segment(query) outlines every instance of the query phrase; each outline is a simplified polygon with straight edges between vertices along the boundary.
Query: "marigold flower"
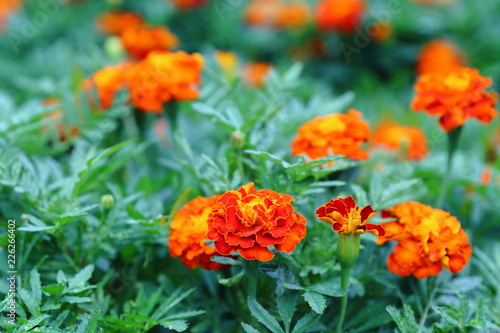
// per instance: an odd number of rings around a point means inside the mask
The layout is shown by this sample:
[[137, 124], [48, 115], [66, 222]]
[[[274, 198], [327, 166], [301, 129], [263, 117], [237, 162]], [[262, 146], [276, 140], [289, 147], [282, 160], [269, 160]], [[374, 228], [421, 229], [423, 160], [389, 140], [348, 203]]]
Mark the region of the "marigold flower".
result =
[[357, 207], [354, 197], [350, 196], [346, 198], [337, 197], [339, 199], [333, 199], [316, 210], [316, 214], [320, 220], [332, 225], [332, 228], [340, 234], [361, 234], [367, 231], [377, 235], [384, 235], [384, 229], [379, 225], [372, 224], [366, 222], [378, 213], [369, 205], [362, 207]]
[[157, 51], [172, 50], [179, 44], [179, 39], [165, 27], [156, 27], [136, 26], [125, 30], [121, 35], [121, 40], [125, 50], [134, 58], [139, 60], [143, 59], [152, 51], [159, 50]]
[[130, 74], [128, 85], [132, 104], [139, 109], [149, 112], [161, 113], [163, 109], [163, 103], [173, 100], [192, 100], [197, 98], [198, 92], [196, 85], [201, 83], [201, 73], [204, 63], [203, 57], [198, 52], [191, 55], [181, 51], [173, 53], [162, 51], [153, 51], [147, 57], [132, 68]]
[[363, 160], [369, 158], [368, 154], [360, 145], [364, 142], [368, 141], [371, 135], [368, 123], [360, 119], [363, 114], [353, 109], [349, 109], [347, 114], [334, 114], [326, 116], [319, 116], [303, 125], [299, 128], [297, 137], [291, 143], [292, 155], [306, 154], [312, 160], [316, 160], [320, 158], [327, 157], [330, 153], [335, 154], [342, 155], [355, 160]]
[[264, 62], [248, 62], [243, 65], [241, 70], [242, 72], [243, 81], [246, 85], [254, 87], [260, 87], [264, 85], [266, 77], [269, 73], [272, 66], [271, 64]]
[[385, 235], [378, 235], [377, 244], [383, 244], [389, 241], [398, 241], [393, 253], [388, 258], [388, 267], [391, 272], [404, 277], [411, 274], [420, 279], [439, 274], [442, 270], [443, 266], [452, 273], [456, 273], [463, 269], [470, 259], [472, 248], [468, 241], [467, 235], [456, 218], [449, 213], [417, 202], [405, 202], [382, 212], [382, 218], [396, 218], [396, 221], [381, 224], [385, 231]]
[[407, 158], [411, 160], [420, 160], [426, 157], [428, 153], [428, 146], [425, 134], [420, 128], [411, 126], [403, 126], [392, 123], [382, 123], [375, 131], [371, 140], [372, 146], [376, 146], [383, 147], [389, 150], [399, 152], [403, 147], [405, 148], [404, 155]]
[[103, 33], [113, 35], [120, 35], [127, 29], [140, 26], [144, 23], [144, 19], [139, 14], [132, 12], [115, 11], [111, 11], [106, 13], [102, 14], [98, 17], [96, 22], [98, 27]]
[[394, 29], [391, 23], [387, 22], [374, 22], [369, 29], [369, 35], [374, 41], [381, 42], [385, 41], [392, 37], [394, 30]]
[[232, 80], [236, 76], [238, 67], [238, 58], [236, 54], [232, 52], [228, 51], [216, 50], [214, 56], [215, 60], [217, 64], [220, 68], [225, 76], [228, 80]]
[[283, 2], [283, 7], [278, 16], [276, 24], [278, 28], [283, 29], [291, 29], [300, 28], [306, 25], [311, 15], [310, 13], [310, 9], [307, 3], [301, 1], [284, 3]]
[[214, 241], [214, 245], [221, 254], [228, 255], [236, 251], [240, 253], [242, 257], [248, 260], [256, 259], [262, 261], [269, 261], [275, 256], [267, 247], [272, 245], [280, 252], [290, 253], [306, 235], [306, 221], [304, 217], [294, 211], [294, 207], [290, 204], [295, 200], [290, 196], [265, 189], [258, 191], [254, 188], [254, 184], [250, 183], [235, 191], [226, 192], [218, 200], [208, 218], [209, 229], [207, 237]]
[[492, 171], [491, 167], [487, 167], [482, 171], [480, 179], [481, 185], [488, 186], [491, 182], [492, 175]]
[[442, 128], [448, 132], [455, 128], [464, 124], [468, 118], [475, 118], [484, 123], [490, 123], [494, 117], [498, 114], [495, 107], [498, 97], [498, 93], [483, 91], [493, 83], [491, 79], [480, 75], [478, 70], [469, 68], [460, 68], [445, 74], [431, 73], [421, 76], [415, 86], [417, 93], [410, 106], [417, 111], [425, 110], [430, 115], [436, 115], [441, 116], [439, 122]]
[[[63, 121], [63, 113], [59, 110], [55, 110], [47, 114], [43, 115], [43, 119], [49, 120], [52, 124], [42, 127], [42, 133], [48, 133], [50, 128], [55, 128], [60, 142], [65, 142], [69, 139], [79, 136], [80, 134], [78, 127], [73, 124], [66, 125]], [[60, 107], [58, 98], [48, 98], [42, 102], [42, 105], [47, 106], [54, 106], [54, 108]]]
[[342, 33], [353, 33], [357, 27], [361, 25], [366, 5], [365, 0], [321, 0], [318, 4], [316, 10], [316, 23], [319, 29], [326, 31], [338, 31]]
[[193, 269], [199, 266], [208, 270], [213, 270], [222, 268], [225, 266], [210, 260], [214, 256], [220, 256], [216, 249], [207, 243], [206, 237], [208, 229], [207, 220], [213, 206], [221, 196], [217, 195], [212, 197], [198, 197], [190, 201], [181, 208], [175, 216], [171, 224], [171, 230], [169, 240], [170, 255], [173, 257], [180, 257], [182, 261], [188, 268]]
[[310, 14], [309, 6], [304, 1], [284, 2], [281, 0], [252, 0], [245, 9], [245, 20], [248, 25], [258, 27], [280, 29], [290, 29], [302, 27], [307, 24]]
[[447, 73], [451, 71], [465, 66], [466, 62], [464, 55], [460, 52], [458, 48], [451, 40], [443, 39], [436, 39], [426, 44], [420, 51], [417, 62], [417, 70], [416, 68], [417, 75], [421, 75], [429, 73]]
[[127, 63], [123, 63], [118, 65], [106, 67], [96, 72], [89, 78], [84, 81], [83, 85], [85, 90], [89, 91], [89, 103], [95, 107], [95, 103], [92, 94], [92, 90], [95, 89], [99, 100], [100, 107], [103, 109], [109, 109], [113, 104], [114, 98], [116, 94], [125, 84], [127, 82], [131, 67], [131, 64]]
[[184, 10], [189, 9], [203, 5], [206, 1], [207, 0], [169, 0], [172, 2], [179, 8]]

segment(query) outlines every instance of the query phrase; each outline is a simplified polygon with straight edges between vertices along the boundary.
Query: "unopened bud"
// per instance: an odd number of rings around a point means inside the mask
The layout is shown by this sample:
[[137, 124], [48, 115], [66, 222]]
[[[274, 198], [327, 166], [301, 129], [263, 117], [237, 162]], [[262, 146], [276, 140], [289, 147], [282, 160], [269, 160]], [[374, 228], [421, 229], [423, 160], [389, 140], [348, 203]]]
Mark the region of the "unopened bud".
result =
[[124, 54], [124, 48], [122, 43], [119, 37], [113, 36], [107, 37], [104, 43], [104, 49], [106, 53], [110, 58], [117, 59], [121, 58]]
[[233, 147], [238, 148], [242, 148], [244, 145], [246, 137], [244, 133], [238, 130], [237, 130], [233, 132], [232, 132], [230, 137], [230, 141]]
[[110, 194], [106, 194], [101, 197], [101, 204], [104, 209], [110, 209], [113, 207], [114, 203], [114, 197]]
[[360, 238], [359, 234], [353, 233], [348, 234], [340, 234], [339, 237], [337, 247], [337, 253], [339, 260], [339, 262], [342, 268], [348, 268], [352, 267], [355, 263], [357, 259], [359, 252], [360, 242]]

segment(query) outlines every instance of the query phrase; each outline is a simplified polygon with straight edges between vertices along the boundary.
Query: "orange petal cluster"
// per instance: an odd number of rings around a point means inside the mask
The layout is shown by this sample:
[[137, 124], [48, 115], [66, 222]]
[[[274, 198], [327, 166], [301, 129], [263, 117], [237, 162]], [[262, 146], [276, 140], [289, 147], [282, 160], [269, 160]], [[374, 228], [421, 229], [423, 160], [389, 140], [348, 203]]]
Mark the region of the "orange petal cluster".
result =
[[371, 140], [372, 146], [379, 147], [383, 147], [388, 150], [392, 151], [399, 152], [404, 148], [403, 157], [412, 160], [420, 160], [425, 158], [428, 153], [428, 146], [425, 134], [419, 127], [405, 126], [393, 123], [382, 123], [375, 131]]
[[179, 8], [184, 10], [194, 8], [202, 5], [207, 1], [205, 0], [169, 0], [172, 2]]
[[21, 6], [23, 1], [21, 0], [2, 0], [0, 3], [0, 31], [4, 31], [6, 23], [9, 16], [18, 11]]
[[242, 257], [248, 260], [256, 259], [262, 261], [269, 261], [275, 256], [267, 247], [274, 246], [278, 251], [290, 253], [306, 235], [306, 221], [304, 217], [294, 211], [294, 207], [290, 204], [295, 200], [290, 196], [265, 189], [258, 191], [254, 188], [254, 184], [250, 183], [236, 191], [230, 191], [222, 195], [218, 200], [208, 218], [209, 229], [207, 237], [214, 241], [214, 245], [221, 254], [228, 255], [236, 251], [240, 253]]
[[106, 34], [113, 35], [120, 35], [127, 29], [140, 26], [144, 23], [144, 19], [138, 14], [133, 12], [115, 11], [111, 11], [100, 15], [97, 19], [97, 25], [100, 31]]
[[284, 2], [281, 0], [252, 0], [245, 10], [245, 20], [249, 26], [278, 29], [290, 29], [302, 27], [306, 25], [311, 15], [309, 6], [303, 1]]
[[243, 83], [244, 83], [248, 86], [253, 87], [263, 87], [266, 78], [269, 73], [272, 66], [271, 64], [264, 62], [247, 62], [242, 66], [241, 70]]
[[465, 66], [466, 62], [464, 55], [460, 52], [458, 48], [451, 40], [445, 39], [436, 39], [426, 44], [421, 50], [418, 56], [417, 65], [417, 70], [416, 68], [417, 75], [421, 75], [429, 73], [447, 73], [451, 71]]
[[472, 248], [468, 241], [467, 235], [456, 218], [449, 213], [417, 202], [406, 202], [387, 210], [382, 211], [382, 218], [396, 218], [396, 221], [381, 224], [385, 231], [385, 235], [379, 235], [377, 242], [379, 245], [391, 241], [399, 242], [395, 247], [387, 262], [389, 270], [395, 274], [405, 277], [411, 274], [420, 279], [439, 274], [442, 270], [443, 266], [452, 273], [456, 273], [463, 269], [470, 259]]
[[117, 92], [122, 89], [127, 81], [132, 65], [128, 63], [123, 63], [118, 65], [106, 67], [96, 72], [89, 78], [84, 81], [83, 86], [88, 91], [89, 97], [89, 104], [94, 107], [97, 107], [93, 97], [93, 91], [95, 88], [99, 102], [100, 108], [105, 109], [109, 109], [113, 104], [114, 98]]
[[368, 159], [369, 155], [360, 145], [368, 140], [371, 134], [368, 123], [365, 121], [361, 120], [362, 114], [354, 109], [350, 109], [347, 114], [334, 114], [326, 116], [319, 116], [303, 125], [299, 128], [297, 137], [292, 142], [291, 147], [293, 156], [302, 154], [306, 154], [312, 161], [320, 158], [329, 156], [329, 154], [343, 155], [351, 159], [360, 160]]
[[316, 210], [316, 214], [320, 220], [332, 225], [332, 228], [340, 234], [357, 234], [357, 235], [365, 233], [367, 231], [380, 236], [384, 235], [384, 229], [379, 225], [372, 224], [366, 222], [378, 213], [369, 205], [362, 207], [358, 207], [353, 197], [351, 196], [345, 198], [333, 199]]
[[178, 38], [165, 27], [161, 26], [157, 27], [136, 26], [124, 30], [120, 37], [124, 48], [130, 56], [139, 60], [144, 59], [151, 51], [160, 50], [160, 51], [167, 50], [171, 50], [178, 46], [179, 42]]
[[440, 116], [439, 122], [441, 126], [445, 131], [449, 131], [464, 124], [468, 118], [475, 118], [484, 123], [490, 123], [498, 114], [495, 108], [495, 105], [498, 99], [498, 94], [494, 92], [485, 92], [486, 88], [492, 85], [492, 79], [480, 75], [478, 70], [469, 68], [460, 68], [447, 73], [431, 73], [421, 76], [415, 86], [417, 92], [411, 104], [412, 108], [417, 111], [425, 110], [429, 115]]
[[211, 257], [220, 255], [214, 247], [208, 244], [206, 236], [208, 229], [207, 219], [214, 205], [220, 197], [220, 195], [211, 197], [198, 197], [190, 201], [181, 208], [177, 213], [171, 224], [171, 230], [169, 240], [170, 255], [173, 257], [180, 257], [182, 261], [188, 268], [192, 269], [199, 266], [204, 269], [211, 270], [219, 269], [225, 266], [210, 260]]
[[147, 57], [132, 68], [128, 80], [128, 86], [130, 94], [131, 103], [136, 107], [144, 111], [157, 113], [161, 113], [163, 109], [163, 104], [172, 100], [192, 100], [198, 98], [198, 91], [196, 85], [201, 84], [201, 73], [204, 63], [203, 57], [197, 53], [191, 54], [181, 51], [173, 53], [162, 51], [152, 51]]
[[337, 31], [343, 33], [351, 33], [355, 32], [356, 28], [360, 26], [362, 22], [366, 4], [364, 0], [322, 0], [317, 4], [315, 16], [316, 24], [320, 30], [327, 31]]
[[382, 42], [387, 40], [392, 37], [393, 33], [394, 33], [394, 29], [391, 23], [382, 21], [378, 22], [376, 22], [371, 25], [369, 29], [369, 34], [370, 38], [377, 42]]

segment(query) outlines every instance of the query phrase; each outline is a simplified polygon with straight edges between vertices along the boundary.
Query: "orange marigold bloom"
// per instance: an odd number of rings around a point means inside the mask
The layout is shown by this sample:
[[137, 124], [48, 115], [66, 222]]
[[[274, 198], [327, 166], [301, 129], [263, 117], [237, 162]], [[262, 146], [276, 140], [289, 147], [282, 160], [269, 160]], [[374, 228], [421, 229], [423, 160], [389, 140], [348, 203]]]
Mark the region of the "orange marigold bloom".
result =
[[394, 30], [394, 29], [391, 23], [387, 22], [374, 22], [369, 29], [369, 35], [374, 41], [381, 42], [385, 41], [392, 37]]
[[338, 199], [333, 199], [316, 210], [316, 214], [320, 220], [332, 225], [332, 228], [340, 234], [358, 234], [356, 235], [362, 234], [368, 231], [376, 235], [384, 235], [384, 229], [379, 225], [372, 224], [366, 222], [378, 213], [369, 205], [362, 207], [358, 207], [353, 197], [351, 196], [345, 198], [338, 197]]
[[165, 27], [155, 27], [137, 26], [125, 30], [120, 37], [124, 48], [134, 59], [144, 59], [151, 51], [160, 50], [158, 51], [171, 50], [179, 45], [179, 39]]
[[186, 10], [184, 9], [189, 9], [203, 5], [206, 1], [207, 0], [169, 0], [172, 2], [178, 7], [181, 9]]
[[428, 146], [425, 134], [419, 127], [403, 126], [392, 123], [383, 123], [374, 132], [371, 142], [372, 146], [380, 146], [392, 151], [400, 151], [403, 147], [405, 148], [404, 155], [407, 158], [411, 160], [420, 160], [426, 157], [428, 153]]
[[498, 93], [483, 91], [493, 83], [491, 79], [480, 75], [478, 70], [469, 68], [460, 68], [445, 74], [431, 73], [421, 76], [415, 86], [417, 93], [410, 106], [417, 111], [425, 110], [430, 115], [436, 115], [441, 116], [439, 122], [441, 126], [445, 131], [449, 131], [464, 124], [468, 118], [475, 118], [484, 123], [490, 123], [494, 117], [498, 114], [495, 107], [498, 97]]
[[284, 2], [281, 0], [252, 0], [245, 10], [245, 20], [248, 25], [257, 27], [281, 29], [296, 28], [304, 26], [307, 22], [310, 16], [310, 10], [308, 4], [302, 1], [288, 2]]
[[366, 5], [365, 0], [323, 0], [318, 3], [316, 10], [316, 23], [319, 28], [324, 31], [338, 31], [344, 33], [353, 33], [357, 27], [361, 25]]
[[254, 184], [250, 183], [236, 191], [230, 191], [222, 195], [218, 200], [208, 218], [209, 231], [207, 235], [209, 239], [214, 240], [214, 245], [221, 254], [227, 255], [238, 250], [242, 257], [248, 260], [256, 259], [262, 261], [269, 261], [275, 256], [267, 247], [272, 245], [280, 252], [290, 253], [306, 235], [306, 221], [304, 217], [294, 211], [294, 207], [290, 204], [295, 200], [290, 196], [265, 189], [258, 191], [254, 188]]
[[303, 125], [299, 128], [297, 137], [291, 143], [292, 155], [306, 154], [312, 160], [329, 156], [330, 153], [339, 155], [343, 155], [354, 160], [362, 160], [370, 158], [368, 154], [360, 145], [364, 142], [368, 141], [371, 135], [368, 122], [361, 120], [362, 114], [354, 109], [350, 109], [347, 114], [334, 114], [326, 116], [319, 116]]
[[112, 105], [116, 94], [125, 84], [127, 82], [131, 67], [130, 63], [123, 63], [118, 65], [106, 67], [96, 72], [89, 78], [84, 81], [83, 85], [85, 89], [89, 91], [89, 103], [95, 107], [95, 102], [92, 96], [92, 90], [95, 89], [99, 100], [100, 107], [103, 109], [109, 109]]
[[100, 15], [97, 19], [97, 26], [103, 33], [113, 35], [120, 35], [127, 29], [134, 27], [140, 26], [144, 23], [144, 19], [138, 14], [133, 12], [111, 11]]
[[264, 85], [265, 79], [269, 73], [272, 66], [271, 64], [264, 62], [248, 62], [243, 65], [241, 70], [242, 72], [243, 81], [246, 85], [254, 87], [260, 87]]
[[482, 185], [486, 186], [490, 184], [491, 182], [492, 174], [492, 170], [490, 167], [486, 167], [482, 172], [481, 174], [480, 181]]
[[276, 24], [278, 28], [285, 29], [291, 29], [298, 28], [302, 27], [306, 25], [311, 15], [310, 13], [310, 9], [307, 3], [300, 1], [297, 2], [283, 3], [283, 7], [278, 16]]
[[472, 248], [468, 241], [467, 235], [456, 218], [449, 213], [417, 202], [406, 202], [387, 210], [382, 211], [382, 218], [396, 218], [396, 221], [381, 224], [385, 231], [385, 235], [380, 235], [376, 243], [380, 245], [392, 240], [400, 242], [388, 258], [388, 267], [391, 272], [404, 277], [411, 274], [420, 279], [439, 274], [442, 270], [443, 266], [452, 273], [456, 273], [463, 269], [470, 259]]
[[208, 227], [207, 220], [213, 206], [221, 196], [217, 195], [212, 197], [198, 197], [190, 201], [181, 208], [177, 213], [171, 224], [171, 230], [169, 238], [170, 255], [173, 257], [180, 257], [182, 261], [188, 268], [192, 269], [198, 266], [208, 270], [213, 270], [223, 268], [225, 266], [210, 260], [212, 256], [220, 256], [216, 249], [207, 243], [207, 237]]
[[443, 39], [436, 39], [426, 44], [421, 50], [418, 56], [417, 65], [417, 70], [416, 68], [417, 75], [421, 75], [429, 73], [447, 73], [453, 70], [463, 67], [466, 63], [464, 55], [460, 52], [458, 48], [451, 40]]
[[181, 51], [173, 53], [162, 51], [153, 51], [147, 57], [132, 68], [130, 73], [128, 85], [132, 104], [143, 111], [161, 113], [163, 109], [163, 103], [173, 100], [195, 100], [198, 96], [198, 91], [196, 85], [201, 83], [201, 73], [204, 63], [203, 57], [198, 52], [191, 55]]

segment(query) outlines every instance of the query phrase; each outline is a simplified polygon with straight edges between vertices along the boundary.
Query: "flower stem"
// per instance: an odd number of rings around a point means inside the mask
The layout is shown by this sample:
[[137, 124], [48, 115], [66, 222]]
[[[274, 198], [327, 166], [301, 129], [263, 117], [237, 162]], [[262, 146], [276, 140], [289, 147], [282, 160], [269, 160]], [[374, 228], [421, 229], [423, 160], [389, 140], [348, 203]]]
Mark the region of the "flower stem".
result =
[[448, 147], [447, 162], [445, 174], [441, 187], [441, 190], [436, 205], [438, 208], [442, 207], [445, 196], [447, 189], [452, 169], [452, 162], [453, 156], [456, 150], [457, 150], [459, 138], [462, 130], [462, 126], [455, 128], [448, 133]]
[[260, 265], [260, 261], [256, 260], [247, 260], [245, 264], [245, 268], [247, 276], [247, 297], [251, 297], [256, 298], [257, 286], [259, 274]]
[[337, 326], [336, 332], [338, 333], [342, 333], [343, 332], [342, 328], [345, 316], [347, 305], [348, 298], [349, 280], [350, 275], [352, 268], [353, 267], [349, 267], [347, 268], [342, 268], [341, 271], [341, 286], [342, 290], [346, 293], [342, 296], [341, 301], [341, 305], [339, 319]]

